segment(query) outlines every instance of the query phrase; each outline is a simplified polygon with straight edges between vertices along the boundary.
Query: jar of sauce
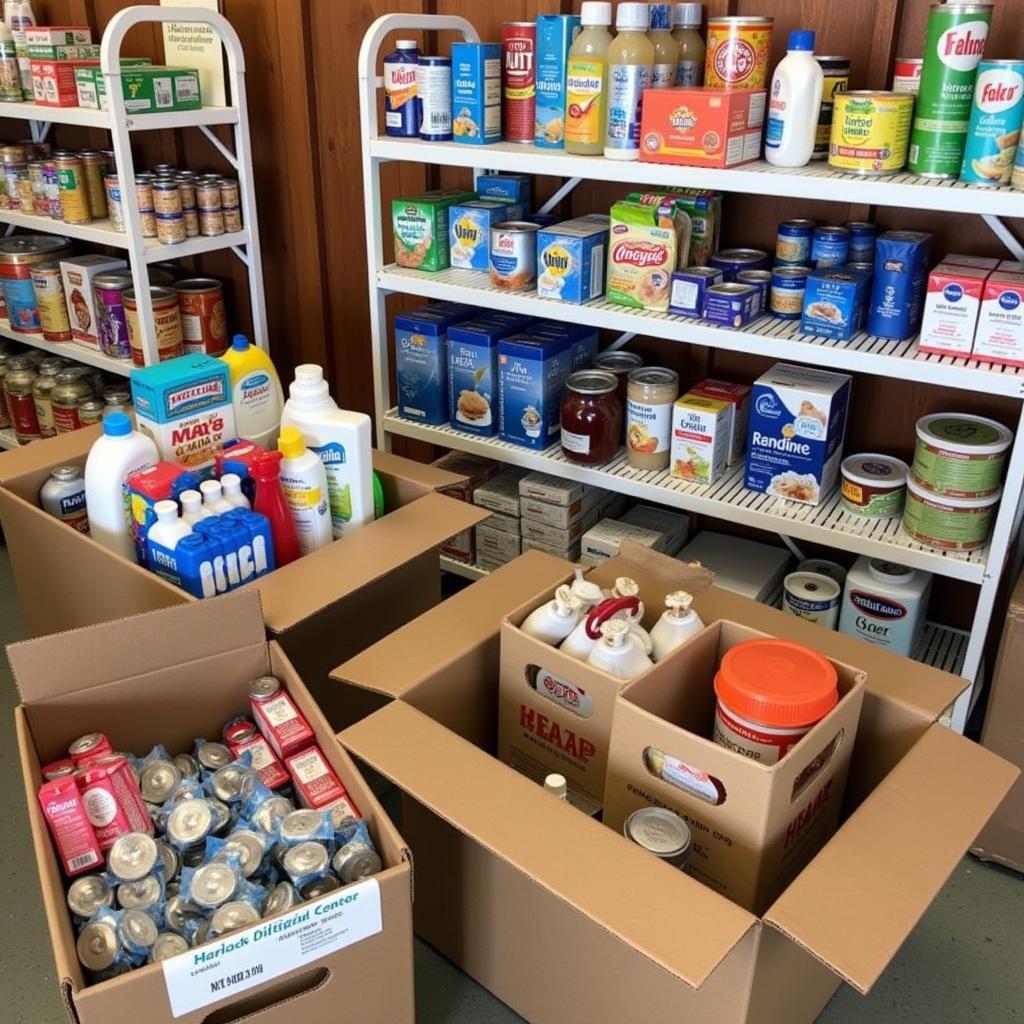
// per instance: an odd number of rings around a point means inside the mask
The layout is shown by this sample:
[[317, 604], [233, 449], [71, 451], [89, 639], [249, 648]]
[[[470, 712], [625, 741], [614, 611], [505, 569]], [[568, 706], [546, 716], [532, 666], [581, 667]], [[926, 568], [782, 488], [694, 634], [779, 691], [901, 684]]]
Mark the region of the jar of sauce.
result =
[[633, 369], [628, 375], [626, 415], [626, 449], [630, 466], [644, 470], [666, 470], [670, 459], [672, 414], [674, 404], [679, 395], [679, 377], [674, 370], [657, 367]]
[[[635, 353], [617, 350], [600, 353], [593, 360], [593, 367], [614, 373], [618, 381], [618, 395], [625, 413], [628, 397], [628, 376], [631, 371], [643, 365], [642, 357]], [[623, 420], [623, 433], [620, 441], [625, 442], [626, 417], [624, 413]]]
[[623, 408], [618, 393], [618, 380], [612, 372], [591, 369], [578, 371], [568, 377], [560, 408], [561, 448], [566, 460], [577, 464], [596, 465], [609, 461], [617, 452], [622, 432]]

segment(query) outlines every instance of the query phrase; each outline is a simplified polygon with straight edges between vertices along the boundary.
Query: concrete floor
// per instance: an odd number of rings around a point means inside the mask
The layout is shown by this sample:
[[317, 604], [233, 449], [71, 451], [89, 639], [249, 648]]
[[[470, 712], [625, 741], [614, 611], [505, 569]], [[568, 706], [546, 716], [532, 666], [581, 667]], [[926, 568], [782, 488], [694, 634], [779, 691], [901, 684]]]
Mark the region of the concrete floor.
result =
[[[870, 995], [862, 997], [846, 986], [838, 992], [819, 1019], [822, 1024], [891, 1024], [908, 1021], [926, 1021], [930, 1024], [1011, 1024], [1024, 1021], [1024, 880], [1012, 873], [966, 857]], [[0, 1019], [3, 1024], [65, 1024], [67, 1017], [60, 1002], [44, 921], [40, 912], [37, 876], [27, 835], [24, 798], [16, 754], [11, 709], [18, 698], [4, 658], [0, 660], [0, 747], [3, 784], [0, 788], [0, 821], [5, 822], [0, 850], [0, 876], [6, 884], [0, 917], [0, 962], [3, 966]], [[522, 1019], [418, 939], [416, 943], [417, 1021], [421, 1024], [512, 1024]], [[0, 646], [22, 638], [24, 633], [5, 551], [0, 550]], [[353, 1005], [355, 1019], [359, 1019], [357, 996]], [[339, 1006], [338, 1019], [348, 1014]]]

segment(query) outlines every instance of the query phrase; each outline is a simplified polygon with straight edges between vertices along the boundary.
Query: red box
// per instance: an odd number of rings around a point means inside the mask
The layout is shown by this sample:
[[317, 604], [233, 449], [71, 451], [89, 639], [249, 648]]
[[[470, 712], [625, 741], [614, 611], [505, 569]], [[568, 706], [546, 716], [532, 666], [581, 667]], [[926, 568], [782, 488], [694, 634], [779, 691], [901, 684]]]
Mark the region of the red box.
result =
[[227, 745], [236, 758], [246, 751], [250, 751], [252, 758], [252, 768], [257, 771], [262, 782], [270, 789], [277, 789], [289, 782], [289, 775], [263, 736], [258, 734], [250, 738], [237, 742], [228, 741]]
[[251, 700], [250, 705], [254, 719], [260, 731], [276, 755], [283, 759], [300, 752], [314, 743], [314, 733], [306, 720], [296, 707], [282, 686], [272, 698], [261, 701]]
[[230, 466], [232, 462], [237, 463], [244, 468], [246, 474], [250, 474], [249, 469], [254, 459], [267, 451], [258, 443], [245, 440], [225, 448], [216, 458], [216, 475], [219, 479], [225, 472], [237, 472], [238, 466]]
[[313, 746], [286, 759], [285, 763], [294, 784], [297, 802], [303, 807], [322, 810], [344, 807], [346, 815], [358, 818], [360, 814], [344, 787], [318, 747]]
[[123, 757], [113, 756], [96, 761], [77, 776], [77, 783], [84, 809], [101, 849], [108, 850], [118, 837], [128, 832], [143, 832], [152, 835], [154, 831], [153, 823], [146, 808], [133, 772]]
[[973, 356], [980, 361], [1020, 367], [1024, 367], [1024, 275], [1000, 270], [993, 273], [985, 283], [974, 341]]
[[640, 161], [719, 168], [732, 167], [759, 159], [766, 97], [766, 90], [684, 87], [644, 91], [640, 139]]
[[38, 799], [55, 844], [63, 871], [69, 877], [102, 867], [104, 863], [104, 857], [90, 820], [87, 815], [75, 778], [69, 776], [42, 783], [38, 793]]
[[75, 107], [79, 106], [75, 73], [77, 67], [98, 67], [100, 62], [96, 60], [30, 60], [30, 69], [35, 101], [38, 105], [54, 107]]

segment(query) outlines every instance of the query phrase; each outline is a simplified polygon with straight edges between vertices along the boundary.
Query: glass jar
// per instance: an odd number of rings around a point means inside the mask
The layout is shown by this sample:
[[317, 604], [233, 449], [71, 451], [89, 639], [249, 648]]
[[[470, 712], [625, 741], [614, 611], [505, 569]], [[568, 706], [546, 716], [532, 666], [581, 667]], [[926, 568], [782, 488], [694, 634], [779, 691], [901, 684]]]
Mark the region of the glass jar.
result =
[[89, 377], [89, 370], [85, 367], [72, 367], [60, 371], [56, 377], [56, 383], [50, 394], [54, 423], [59, 434], [72, 432], [82, 427], [78, 411], [79, 403], [93, 397], [93, 389]]
[[[625, 412], [628, 397], [628, 376], [631, 371], [642, 366], [643, 362], [641, 355], [630, 352], [615, 350], [599, 354], [593, 360], [593, 368], [612, 372], [616, 376], [618, 383], [618, 396]], [[623, 420], [623, 430], [620, 441], [625, 442], [626, 417], [624, 413]]]
[[51, 394], [56, 384], [56, 378], [62, 367], [60, 360], [44, 360], [40, 367], [33, 388], [33, 394], [37, 419], [41, 437], [46, 438], [56, 436], [57, 432], [52, 409]]
[[8, 361], [4, 384], [8, 410], [19, 443], [25, 444], [41, 437], [35, 406], [34, 389], [37, 361], [27, 354], [11, 357]]
[[4, 350], [0, 350], [0, 429], [11, 427], [11, 418], [7, 407], [6, 394], [4, 388], [4, 382], [8, 366], [8, 362], [11, 357], [11, 352]]
[[679, 393], [679, 377], [674, 370], [657, 367], [633, 369], [628, 376], [628, 396], [626, 408], [626, 448], [630, 466], [643, 470], [666, 470], [670, 459], [672, 410]]
[[568, 376], [560, 407], [561, 447], [565, 459], [576, 464], [593, 465], [605, 463], [615, 455], [621, 439], [623, 411], [622, 403], [617, 393], [618, 381], [613, 373], [601, 370], [582, 370]]

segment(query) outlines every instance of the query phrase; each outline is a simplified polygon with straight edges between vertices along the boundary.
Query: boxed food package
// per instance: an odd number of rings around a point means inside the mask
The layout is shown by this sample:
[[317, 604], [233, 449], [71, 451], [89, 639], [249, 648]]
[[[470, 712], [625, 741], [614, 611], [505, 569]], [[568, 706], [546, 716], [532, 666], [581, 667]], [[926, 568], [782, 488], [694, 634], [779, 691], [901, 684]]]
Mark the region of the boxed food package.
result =
[[579, 304], [603, 295], [605, 278], [605, 259], [608, 248], [610, 219], [608, 215], [593, 214], [558, 223], [537, 233], [537, 255], [538, 271], [537, 292], [539, 297]]
[[523, 517], [520, 521], [522, 539], [538, 542], [547, 550], [556, 551], [563, 551], [568, 550], [576, 544], [584, 530], [584, 519], [579, 519], [566, 528], [559, 528], [534, 519]]
[[702, 484], [713, 484], [726, 469], [730, 443], [730, 422], [733, 416], [733, 405], [723, 398], [695, 394], [690, 392], [676, 400], [672, 412], [671, 448], [670, 463], [672, 476]]
[[740, 537], [707, 530], [703, 530], [677, 554], [680, 561], [700, 563], [715, 574], [715, 586], [759, 602], [767, 601], [780, 593], [791, 558], [789, 550]]
[[622, 516], [621, 522], [651, 530], [665, 535], [666, 541], [663, 549], [666, 554], [675, 556], [685, 543], [689, 534], [689, 523], [687, 514], [661, 507], [644, 504], [636, 504]]
[[428, 271], [445, 270], [450, 264], [448, 209], [458, 203], [476, 199], [476, 193], [457, 189], [438, 189], [410, 197], [394, 199], [391, 203], [395, 261], [399, 266]]
[[728, 433], [729, 440], [726, 464], [730, 467], [742, 459], [745, 449], [749, 421], [751, 385], [711, 379], [705, 379], [690, 389], [688, 393], [692, 395], [723, 400], [728, 402], [731, 410], [729, 418]]
[[450, 265], [456, 268], [487, 272], [489, 268], [490, 252], [489, 248], [491, 227], [506, 221], [521, 221], [525, 212], [522, 206], [499, 199], [473, 199], [451, 206], [448, 210]]
[[[75, 83], [78, 100], [78, 106], [88, 109], [102, 109], [106, 109], [105, 84], [101, 68], [97, 66], [82, 66], [75, 69]], [[145, 66], [154, 64], [150, 57], [119, 57], [119, 63], [121, 67]]]
[[76, 84], [76, 73], [79, 68], [93, 69], [99, 67], [99, 61], [95, 59], [33, 59], [29, 62], [34, 98], [37, 105], [53, 107], [74, 107], [78, 105], [78, 96]]
[[485, 522], [475, 527], [477, 555], [477, 565], [487, 569], [491, 569], [510, 561], [518, 556], [521, 551], [521, 540], [519, 536], [491, 528]]
[[[679, 261], [679, 266], [707, 266], [712, 255], [718, 251], [722, 219], [722, 194], [711, 190], [682, 188], [669, 190], [674, 200], [691, 217], [691, 230], [689, 250]], [[641, 199], [646, 193], [629, 193], [628, 199]]]
[[98, 274], [121, 270], [127, 267], [126, 260], [94, 254], [61, 261], [60, 265], [65, 297], [74, 340], [98, 348], [98, 313], [92, 281]]
[[560, 428], [559, 408], [565, 381], [571, 371], [571, 355], [569, 339], [563, 336], [545, 337], [523, 332], [498, 340], [498, 387], [499, 435], [503, 441], [540, 451], [544, 450], [557, 440]]
[[566, 547], [556, 547], [539, 540], [528, 538], [522, 538], [522, 552], [533, 550], [543, 552], [565, 561], [578, 562], [580, 554], [580, 543], [578, 539], [572, 542]]
[[584, 565], [595, 566], [618, 555], [622, 544], [628, 541], [653, 550], [664, 551], [668, 543], [668, 537], [664, 532], [605, 517], [585, 532], [581, 540], [580, 558]]
[[502, 136], [501, 115], [501, 43], [453, 42], [451, 49], [452, 81], [452, 129], [454, 142], [474, 144], [486, 144], [500, 141]]
[[[199, 71], [194, 69], [146, 64], [122, 66], [120, 78], [126, 112], [132, 115], [195, 110], [202, 108], [202, 101]], [[109, 105], [106, 90], [106, 78], [100, 74], [95, 80], [98, 109], [107, 110]]]
[[801, 330], [804, 334], [844, 341], [852, 339], [863, 327], [870, 290], [870, 275], [847, 267], [830, 267], [813, 271], [808, 275], [801, 319]]
[[518, 519], [521, 513], [520, 504], [520, 482], [528, 471], [516, 468], [508, 468], [503, 470], [485, 484], [475, 489], [473, 497], [474, 504], [491, 511], [512, 518]]
[[562, 149], [564, 145], [567, 93], [566, 77], [568, 53], [581, 28], [579, 15], [541, 14], [536, 17], [536, 84], [535, 145], [541, 148]]
[[567, 530], [582, 519], [586, 511], [584, 507], [582, 498], [569, 505], [563, 505], [528, 497], [520, 496], [520, 509], [521, 517], [562, 530]]
[[[460, 477], [458, 483], [439, 489], [439, 493], [472, 504], [475, 489], [498, 473], [500, 468], [499, 463], [470, 454], [452, 451], [432, 463], [436, 468]], [[475, 561], [476, 553], [474, 528], [467, 528], [440, 546], [441, 553], [458, 561], [471, 564]]]
[[92, 29], [88, 26], [46, 26], [32, 25], [25, 28], [25, 47], [42, 46], [85, 45], [92, 44]]
[[597, 328], [582, 325], [549, 320], [539, 320], [529, 326], [530, 333], [539, 337], [552, 337], [563, 338], [568, 341], [570, 347], [571, 371], [574, 372], [578, 369], [591, 367], [594, 358], [598, 353], [599, 335]]
[[59, 44], [55, 45], [38, 45], [26, 46], [26, 54], [29, 60], [56, 61], [81, 60], [99, 61], [101, 47], [97, 44]]
[[985, 269], [967, 266], [956, 266], [942, 262], [929, 274], [918, 348], [923, 351], [962, 356], [969, 356], [972, 350], [985, 284], [990, 272]]
[[486, 521], [487, 525], [493, 529], [518, 536], [521, 535], [521, 519], [517, 516], [512, 516], [495, 512], [490, 514]]
[[539, 472], [530, 472], [522, 477], [519, 484], [519, 493], [522, 498], [534, 500], [538, 502], [568, 507], [579, 503], [581, 508], [589, 505], [587, 498], [588, 490], [582, 483]]
[[474, 188], [481, 197], [498, 198], [520, 205], [529, 213], [533, 207], [533, 177], [526, 174], [502, 173], [484, 173], [475, 175]]
[[1024, 366], [1024, 273], [1005, 272], [1000, 269], [990, 275], [985, 284], [973, 349], [973, 357], [982, 361], [1014, 366]]

